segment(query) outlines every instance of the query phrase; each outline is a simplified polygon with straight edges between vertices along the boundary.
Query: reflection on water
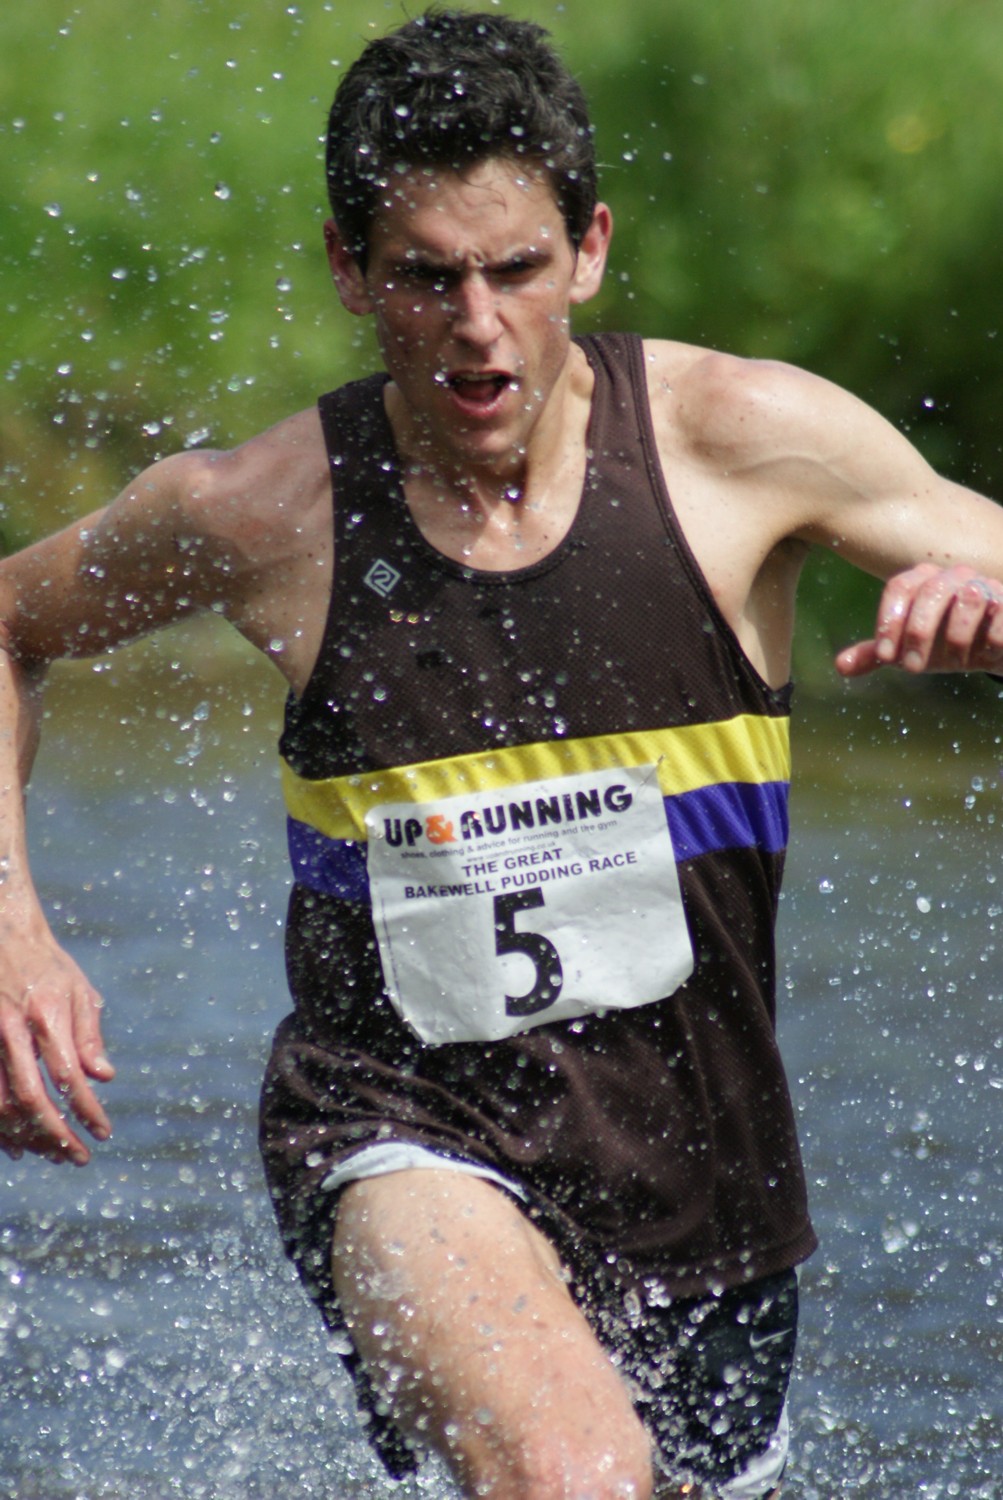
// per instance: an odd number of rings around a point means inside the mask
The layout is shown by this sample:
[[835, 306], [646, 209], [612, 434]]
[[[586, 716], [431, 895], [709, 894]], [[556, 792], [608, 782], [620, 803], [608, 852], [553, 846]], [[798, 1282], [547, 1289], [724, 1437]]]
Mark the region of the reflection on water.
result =
[[[0, 1495], [18, 1500], [228, 1500], [450, 1493], [436, 1474], [397, 1489], [384, 1484], [358, 1433], [348, 1391], [314, 1316], [282, 1257], [261, 1182], [254, 1137], [257, 1086], [271, 1030], [286, 1007], [280, 937], [286, 890], [283, 830], [272, 752], [281, 693], [237, 658], [209, 685], [186, 675], [183, 637], [177, 664], [149, 677], [127, 664], [100, 675], [72, 668], [61, 691], [32, 795], [36, 871], [61, 929], [108, 998], [107, 1043], [120, 1073], [106, 1095], [116, 1131], [86, 1171], [6, 1161], [0, 1256]], [[782, 915], [782, 1033], [802, 1126], [821, 1249], [803, 1273], [804, 1325], [793, 1403], [797, 1434], [787, 1497], [1003, 1495], [1000, 1379], [1003, 1241], [998, 1140], [1003, 1101], [1003, 1030], [995, 930], [1003, 892], [997, 822], [1002, 820], [999, 744], [986, 728], [999, 714], [991, 698], [937, 726], [927, 702], [809, 719], [798, 740], [803, 765], [794, 800], [795, 836]]]

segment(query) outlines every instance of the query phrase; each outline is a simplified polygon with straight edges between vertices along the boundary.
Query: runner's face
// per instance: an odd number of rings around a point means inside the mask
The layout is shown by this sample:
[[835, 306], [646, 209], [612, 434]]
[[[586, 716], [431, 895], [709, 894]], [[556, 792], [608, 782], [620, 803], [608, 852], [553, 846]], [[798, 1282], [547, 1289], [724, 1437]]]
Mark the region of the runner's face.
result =
[[440, 461], [501, 469], [519, 461], [568, 366], [570, 305], [593, 296], [601, 280], [609, 234], [609, 212], [601, 205], [579, 251], [575, 252], [547, 177], [501, 157], [480, 163], [463, 173], [414, 169], [403, 175], [373, 219], [365, 274], [344, 254], [333, 225], [328, 225], [328, 247], [335, 278], [346, 306], [353, 312], [373, 312], [383, 359], [396, 388], [397, 407], [405, 439], [411, 437]]

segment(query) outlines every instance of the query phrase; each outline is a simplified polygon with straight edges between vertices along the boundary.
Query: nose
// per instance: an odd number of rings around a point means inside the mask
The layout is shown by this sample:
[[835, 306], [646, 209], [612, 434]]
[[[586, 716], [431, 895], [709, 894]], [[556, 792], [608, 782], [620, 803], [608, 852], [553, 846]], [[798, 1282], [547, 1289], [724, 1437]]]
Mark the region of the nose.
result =
[[498, 292], [481, 271], [470, 271], [461, 278], [451, 294], [452, 312], [452, 325], [454, 336], [469, 344], [487, 348], [497, 340], [501, 332]]

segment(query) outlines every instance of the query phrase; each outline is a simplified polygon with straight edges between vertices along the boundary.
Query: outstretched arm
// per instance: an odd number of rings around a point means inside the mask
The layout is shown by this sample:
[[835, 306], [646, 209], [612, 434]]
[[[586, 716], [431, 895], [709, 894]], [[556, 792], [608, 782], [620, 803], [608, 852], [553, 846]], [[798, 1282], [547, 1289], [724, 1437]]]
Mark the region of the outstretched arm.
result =
[[822, 381], [794, 378], [803, 407], [801, 419], [818, 456], [814, 485], [805, 491], [809, 517], [797, 532], [805, 540], [825, 545], [886, 582], [876, 614], [874, 636], [849, 646], [837, 656], [836, 667], [845, 676], [859, 676], [890, 665], [912, 673], [1003, 669], [1003, 507], [935, 473], [902, 434], [862, 403]]
[[662, 454], [688, 536], [726, 614], [752, 658], [772, 682], [786, 679], [795, 584], [809, 547], [825, 547], [886, 582], [872, 637], [846, 648], [837, 658], [837, 669], [854, 677], [887, 665], [910, 671], [1003, 670], [1003, 507], [936, 474], [904, 436], [864, 403], [823, 379], [786, 365], [720, 355], [672, 356], [655, 347], [654, 410], [663, 403]]

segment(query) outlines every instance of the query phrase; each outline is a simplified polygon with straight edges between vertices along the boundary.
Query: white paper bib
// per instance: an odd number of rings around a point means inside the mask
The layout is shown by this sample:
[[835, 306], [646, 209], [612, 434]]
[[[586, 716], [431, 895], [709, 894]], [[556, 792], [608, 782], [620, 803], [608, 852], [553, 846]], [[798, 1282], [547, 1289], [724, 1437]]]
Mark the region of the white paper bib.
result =
[[425, 1042], [492, 1041], [547, 1023], [609, 1009], [641, 1006], [672, 993], [692, 973], [693, 957], [673, 849], [654, 765], [583, 773], [423, 803], [387, 803], [367, 812], [368, 864], [374, 919], [388, 991], [400, 1015]]

